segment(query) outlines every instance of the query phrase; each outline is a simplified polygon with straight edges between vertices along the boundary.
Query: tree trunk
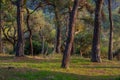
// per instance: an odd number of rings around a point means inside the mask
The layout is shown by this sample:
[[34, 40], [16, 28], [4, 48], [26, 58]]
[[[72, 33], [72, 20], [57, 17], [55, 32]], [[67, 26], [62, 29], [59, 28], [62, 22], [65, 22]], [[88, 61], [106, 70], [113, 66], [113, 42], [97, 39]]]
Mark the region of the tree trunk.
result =
[[71, 51], [70, 55], [74, 55], [74, 43], [73, 41]]
[[69, 24], [69, 29], [66, 43], [65, 50], [63, 54], [62, 64], [61, 67], [64, 68], [69, 68], [69, 63], [71, 51], [73, 42], [74, 42], [74, 35], [75, 27], [76, 15], [78, 10], [79, 2], [81, 0], [74, 0], [74, 3], [72, 11], [70, 15]]
[[33, 50], [32, 37], [32, 31], [30, 29], [29, 34], [30, 32], [29, 37], [29, 41], [30, 47], [29, 45], [30, 53], [33, 57], [34, 53], [33, 55]]
[[102, 11], [103, 0], [96, 0], [96, 6], [95, 13], [94, 26], [93, 40], [92, 48], [91, 61], [94, 62], [101, 62], [100, 53], [100, 38], [101, 24], [101, 9]]
[[113, 40], [112, 42], [113, 34], [113, 22], [112, 17], [111, 4], [111, 0], [108, 0], [108, 5], [109, 15], [110, 27], [109, 39], [109, 43], [108, 56], [108, 60], [112, 60], [113, 59], [113, 55], [112, 51], [113, 47]]
[[0, 53], [2, 53], [3, 52], [2, 47], [2, 11], [1, 4], [1, 0], [0, 2]]
[[18, 34], [17, 35], [18, 39], [16, 49], [16, 57], [24, 56], [24, 44], [23, 31], [23, 16], [24, 18], [23, 13], [23, 4], [24, 0], [18, 0], [17, 3], [17, 32]]
[[29, 32], [29, 45], [30, 43], [29, 48], [30, 52], [29, 52], [33, 57], [33, 50], [32, 37], [32, 31], [29, 24], [30, 14], [28, 9], [26, 9], [27, 11], [27, 19], [26, 17], [27, 28]]
[[45, 40], [43, 35], [42, 38], [42, 52], [40, 53], [44, 54], [45, 52]]
[[61, 28], [60, 21], [57, 8], [55, 6], [55, 12], [56, 24], [56, 53], [61, 53]]
[[81, 50], [80, 51], [80, 56], [83, 57], [83, 54]]
[[12, 44], [13, 46], [13, 53], [15, 53], [16, 49], [16, 44]]

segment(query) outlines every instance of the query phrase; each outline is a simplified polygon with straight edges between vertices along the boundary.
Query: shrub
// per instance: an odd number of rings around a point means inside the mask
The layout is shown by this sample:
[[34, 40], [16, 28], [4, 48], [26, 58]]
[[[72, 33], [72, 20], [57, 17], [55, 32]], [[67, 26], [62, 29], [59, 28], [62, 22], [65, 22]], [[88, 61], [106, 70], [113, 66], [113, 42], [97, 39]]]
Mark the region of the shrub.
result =
[[[33, 51], [34, 55], [36, 55], [40, 53], [42, 49], [42, 46], [40, 42], [38, 41], [33, 40], [32, 42], [33, 46]], [[28, 55], [30, 54], [29, 50], [30, 52], [29, 47], [30, 43], [29, 45], [28, 41], [26, 41], [25, 46], [25, 54]]]
[[86, 31], [84, 32], [82, 32], [76, 35], [75, 38], [75, 46], [76, 50], [75, 48], [75, 53], [78, 54], [83, 53], [81, 54], [85, 57], [89, 57], [91, 49], [92, 41], [92, 34], [91, 33], [87, 33]]

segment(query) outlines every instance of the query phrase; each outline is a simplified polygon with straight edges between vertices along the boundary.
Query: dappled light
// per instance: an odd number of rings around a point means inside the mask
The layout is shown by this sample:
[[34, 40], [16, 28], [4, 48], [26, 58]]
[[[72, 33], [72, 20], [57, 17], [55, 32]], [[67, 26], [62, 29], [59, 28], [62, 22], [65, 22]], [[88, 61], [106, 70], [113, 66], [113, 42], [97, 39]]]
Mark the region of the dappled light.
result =
[[0, 0], [0, 80], [120, 80], [120, 0]]

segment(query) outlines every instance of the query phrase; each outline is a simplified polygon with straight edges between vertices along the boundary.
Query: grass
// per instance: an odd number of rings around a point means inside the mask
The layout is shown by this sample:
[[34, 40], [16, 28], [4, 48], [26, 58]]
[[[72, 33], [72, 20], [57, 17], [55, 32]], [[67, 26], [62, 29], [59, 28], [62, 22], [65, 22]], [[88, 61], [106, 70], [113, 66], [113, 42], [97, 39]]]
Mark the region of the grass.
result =
[[58, 55], [50, 56], [45, 58], [41, 56], [37, 57], [32, 57], [28, 56], [23, 58], [15, 58], [14, 56], [6, 55], [0, 55], [0, 80], [120, 80], [120, 62], [116, 61], [111, 61], [105, 60], [104, 59], [102, 63], [93, 63], [88, 59], [78, 57], [80, 56], [75, 56], [71, 57], [70, 68], [71, 69], [62, 69], [60, 68], [61, 62], [62, 55]]

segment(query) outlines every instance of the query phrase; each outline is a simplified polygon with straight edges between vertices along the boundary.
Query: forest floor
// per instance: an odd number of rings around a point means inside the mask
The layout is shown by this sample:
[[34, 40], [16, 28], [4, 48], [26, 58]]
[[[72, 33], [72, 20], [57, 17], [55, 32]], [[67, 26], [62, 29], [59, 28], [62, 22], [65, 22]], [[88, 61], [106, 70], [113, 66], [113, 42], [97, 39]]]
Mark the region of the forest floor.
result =
[[6, 55], [0, 55], [0, 80], [120, 80], [120, 61], [113, 61], [103, 60], [103, 62], [101, 63], [91, 63], [89, 59], [78, 57], [80, 56], [75, 56], [71, 57], [70, 69], [64, 69], [60, 68], [62, 56], [60, 55], [52, 55], [48, 57], [38, 56], [40, 57], [30, 57], [30, 56], [19, 58], [15, 58], [14, 56]]

